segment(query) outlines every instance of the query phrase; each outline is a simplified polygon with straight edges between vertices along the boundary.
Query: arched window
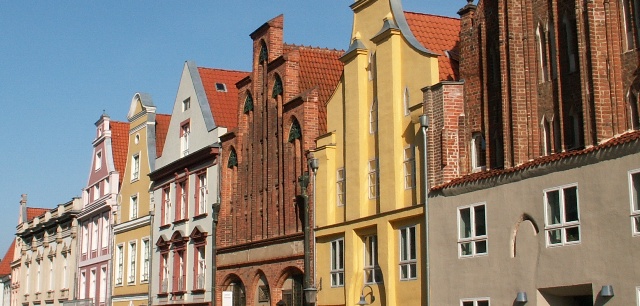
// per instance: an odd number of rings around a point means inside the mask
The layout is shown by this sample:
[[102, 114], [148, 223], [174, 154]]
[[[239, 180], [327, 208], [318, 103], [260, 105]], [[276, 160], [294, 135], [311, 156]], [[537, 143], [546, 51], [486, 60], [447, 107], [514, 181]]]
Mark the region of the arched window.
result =
[[243, 111], [244, 113], [248, 113], [254, 109], [253, 99], [251, 93], [248, 91], [245, 99]]
[[261, 49], [259, 55], [259, 64], [264, 64], [262, 63], [268, 62], [268, 50], [266, 44], [263, 39], [263, 41], [261, 41]]
[[541, 121], [542, 137], [542, 143], [543, 147], [542, 154], [545, 155], [550, 155], [552, 152], [551, 131], [551, 126], [552, 126], [549, 120], [548, 121], [544, 115]]
[[229, 168], [233, 168], [238, 166], [238, 161], [236, 152], [234, 148], [232, 148], [230, 152], [227, 167]]
[[548, 80], [548, 69], [547, 44], [546, 33], [544, 29], [540, 23], [536, 30], [536, 37], [538, 48], [539, 64], [540, 74], [539, 72], [540, 83], [544, 82]]
[[565, 39], [569, 72], [576, 72], [576, 41], [575, 24], [575, 20], [570, 21], [568, 17], [565, 14], [563, 17], [563, 24], [565, 32], [566, 40]]
[[301, 139], [302, 133], [301, 128], [297, 120], [294, 119], [294, 120], [291, 126], [289, 134], [288, 142], [292, 142], [296, 140], [297, 139]]
[[283, 86], [281, 78], [277, 75], [275, 75], [274, 85], [273, 87], [272, 94], [272, 98], [276, 98], [278, 96], [283, 94]]
[[378, 127], [378, 106], [377, 97], [373, 102], [370, 109], [370, 133], [373, 134], [377, 133]]

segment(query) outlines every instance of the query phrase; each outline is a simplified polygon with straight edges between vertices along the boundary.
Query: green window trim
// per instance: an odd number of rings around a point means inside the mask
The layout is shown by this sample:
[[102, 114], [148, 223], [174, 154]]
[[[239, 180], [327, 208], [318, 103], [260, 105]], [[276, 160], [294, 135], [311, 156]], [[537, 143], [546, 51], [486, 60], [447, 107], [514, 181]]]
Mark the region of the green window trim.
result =
[[229, 159], [228, 162], [228, 168], [230, 168], [237, 167], [238, 165], [237, 155], [235, 150], [232, 149], [230, 153]]
[[301, 139], [302, 133], [301, 128], [297, 120], [295, 120], [292, 125], [290, 131], [289, 135], [288, 142], [292, 142], [297, 139]]
[[247, 93], [247, 94], [244, 105], [244, 113], [247, 113], [253, 110], [254, 108], [253, 101], [252, 97], [250, 93]]

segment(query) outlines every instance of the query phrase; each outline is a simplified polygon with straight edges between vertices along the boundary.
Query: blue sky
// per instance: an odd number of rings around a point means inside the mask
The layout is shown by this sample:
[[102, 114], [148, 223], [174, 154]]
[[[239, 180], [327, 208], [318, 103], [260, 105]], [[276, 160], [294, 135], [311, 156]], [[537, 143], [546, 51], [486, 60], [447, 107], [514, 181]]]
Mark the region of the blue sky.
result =
[[[0, 1], [0, 150], [0, 166], [2, 178], [0, 186], [0, 257], [15, 235], [20, 194], [27, 193], [29, 206], [51, 208], [80, 194], [88, 178], [96, 121], [104, 110], [115, 120], [125, 121], [131, 99], [136, 92], [150, 93], [160, 113], [169, 113], [174, 100], [184, 60], [194, 60], [198, 66], [243, 70], [250, 70], [251, 42], [249, 34], [266, 21], [280, 14], [285, 16], [285, 42], [341, 49], [348, 48], [352, 23], [351, 0], [302, 1], [298, 0], [180, 1]], [[457, 17], [456, 13], [467, 1], [417, 0], [403, 0], [404, 10]]]

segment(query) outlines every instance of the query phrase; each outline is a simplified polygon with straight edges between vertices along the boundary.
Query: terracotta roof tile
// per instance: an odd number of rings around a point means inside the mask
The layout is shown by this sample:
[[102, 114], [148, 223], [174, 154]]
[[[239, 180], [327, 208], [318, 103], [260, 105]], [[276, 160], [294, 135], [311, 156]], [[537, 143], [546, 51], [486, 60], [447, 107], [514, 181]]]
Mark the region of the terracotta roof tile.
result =
[[11, 274], [11, 262], [13, 261], [14, 255], [15, 243], [15, 239], [14, 239], [8, 249], [4, 256], [0, 262], [0, 277], [3, 277]]
[[[413, 34], [420, 43], [428, 49], [440, 55], [438, 58], [440, 80], [458, 80], [459, 76], [457, 55], [458, 49], [460, 26], [460, 20], [456, 18], [410, 12], [405, 12], [405, 17]], [[451, 59], [444, 51], [452, 51]]]
[[[237, 127], [238, 91], [235, 84], [250, 74], [247, 72], [199, 67], [197, 68], [200, 74], [213, 117], [216, 126], [221, 126], [230, 129]], [[226, 91], [220, 91], [215, 88], [217, 83], [225, 84]]]
[[344, 50], [338, 50], [322, 48], [291, 45], [285, 45], [285, 50], [290, 50], [297, 49], [300, 53], [300, 76], [298, 93], [302, 93], [314, 88], [318, 87], [320, 126], [320, 134], [326, 133], [326, 104], [336, 88], [340, 79], [343, 69], [343, 63], [338, 59], [344, 54]]
[[27, 207], [27, 222], [29, 222], [33, 220], [34, 218], [42, 215], [51, 209], [45, 208], [39, 208]]
[[111, 121], [110, 125], [112, 141], [112, 153], [116, 170], [119, 174], [119, 187], [122, 182], [126, 165], [128, 149], [129, 133], [129, 123], [115, 121]]
[[528, 169], [577, 156], [585, 155], [589, 153], [609, 148], [639, 140], [640, 138], [640, 131], [632, 131], [615, 137], [598, 145], [581, 150], [571, 151], [540, 157], [512, 168], [486, 171], [470, 174], [453, 180], [447, 183], [431, 188], [432, 191], [440, 190], [464, 184], [491, 178], [501, 175], [523, 171]]
[[156, 137], [155, 141], [156, 145], [156, 158], [161, 156], [169, 126], [171, 115], [165, 114], [157, 114], [156, 117], [155, 133]]

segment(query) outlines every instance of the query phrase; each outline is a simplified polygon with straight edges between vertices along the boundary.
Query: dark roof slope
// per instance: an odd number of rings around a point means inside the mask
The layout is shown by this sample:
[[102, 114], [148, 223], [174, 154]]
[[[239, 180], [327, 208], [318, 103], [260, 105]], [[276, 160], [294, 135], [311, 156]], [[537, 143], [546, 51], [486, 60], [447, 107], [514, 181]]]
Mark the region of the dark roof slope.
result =
[[156, 139], [155, 138], [156, 148], [156, 158], [161, 156], [163, 148], [165, 143], [171, 117], [171, 115], [163, 114], [157, 114], [156, 117], [155, 133]]

